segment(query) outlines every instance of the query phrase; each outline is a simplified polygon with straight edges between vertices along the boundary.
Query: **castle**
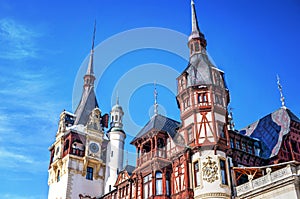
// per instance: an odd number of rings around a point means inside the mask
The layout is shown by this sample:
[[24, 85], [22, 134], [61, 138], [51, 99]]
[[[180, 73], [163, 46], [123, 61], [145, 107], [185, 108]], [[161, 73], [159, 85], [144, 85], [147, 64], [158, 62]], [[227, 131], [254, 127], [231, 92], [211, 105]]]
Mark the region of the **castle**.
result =
[[300, 119], [285, 107], [283, 95], [281, 108], [240, 130], [235, 130], [228, 107], [230, 101], [229, 92], [224, 79], [224, 72], [218, 69], [210, 60], [206, 51], [207, 42], [204, 35], [199, 29], [194, 2], [191, 2], [192, 30], [187, 42], [190, 53], [189, 63], [177, 79], [177, 94], [176, 98], [180, 112], [180, 122], [174, 120], [158, 113], [156, 103], [155, 113], [145, 126], [139, 131], [130, 143], [136, 147], [137, 154], [135, 166], [127, 165], [123, 167], [124, 147], [126, 136], [122, 122], [124, 114], [123, 110], [117, 99], [116, 105], [112, 107], [110, 115], [102, 113], [98, 106], [94, 86], [94, 43], [93, 43], [88, 66], [84, 79], [83, 91], [80, 102], [74, 114], [64, 111], [60, 114], [59, 123], [55, 141], [50, 148], [50, 162], [48, 171], [49, 199], [82, 199], [101, 198], [105, 199], [122, 198], [144, 199], [149, 198], [171, 199], [186, 198], [300, 198]]

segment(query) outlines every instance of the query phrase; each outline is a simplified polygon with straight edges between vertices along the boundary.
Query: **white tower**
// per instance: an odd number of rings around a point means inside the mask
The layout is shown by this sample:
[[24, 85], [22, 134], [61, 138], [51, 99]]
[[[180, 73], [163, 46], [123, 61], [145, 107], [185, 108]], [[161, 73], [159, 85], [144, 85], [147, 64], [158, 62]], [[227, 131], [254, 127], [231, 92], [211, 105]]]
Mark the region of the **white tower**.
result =
[[109, 141], [107, 148], [106, 163], [105, 187], [105, 193], [107, 193], [114, 189], [115, 189], [114, 186], [117, 179], [118, 172], [122, 170], [123, 166], [124, 146], [126, 135], [123, 129], [122, 119], [124, 114], [122, 108], [119, 104], [119, 101], [117, 97], [117, 101], [116, 104], [112, 109], [110, 115], [111, 113], [111, 121], [110, 125], [111, 127], [107, 134]]

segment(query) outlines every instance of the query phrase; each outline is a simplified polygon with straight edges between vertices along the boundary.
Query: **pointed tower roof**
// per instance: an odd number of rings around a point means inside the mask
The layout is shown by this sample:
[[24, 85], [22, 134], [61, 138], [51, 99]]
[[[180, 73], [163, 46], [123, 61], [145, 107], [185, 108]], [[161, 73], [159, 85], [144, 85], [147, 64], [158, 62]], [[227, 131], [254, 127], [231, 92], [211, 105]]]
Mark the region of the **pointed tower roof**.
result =
[[96, 78], [95, 79], [94, 72], [93, 58], [94, 56], [94, 44], [96, 29], [96, 23], [95, 21], [92, 43], [92, 48], [90, 53], [90, 57], [88, 65], [87, 71], [84, 77], [84, 82], [83, 91], [80, 102], [75, 112], [76, 117], [75, 124], [81, 124], [86, 125], [88, 118], [89, 115], [94, 108], [98, 107], [98, 105], [94, 89], [94, 82]]
[[191, 1], [191, 12], [192, 22], [191, 20], [192, 24], [192, 31], [190, 36], [189, 37], [189, 42], [191, 39], [198, 38], [204, 38], [204, 34], [202, 34], [199, 28], [197, 17], [194, 1], [192, 0]]

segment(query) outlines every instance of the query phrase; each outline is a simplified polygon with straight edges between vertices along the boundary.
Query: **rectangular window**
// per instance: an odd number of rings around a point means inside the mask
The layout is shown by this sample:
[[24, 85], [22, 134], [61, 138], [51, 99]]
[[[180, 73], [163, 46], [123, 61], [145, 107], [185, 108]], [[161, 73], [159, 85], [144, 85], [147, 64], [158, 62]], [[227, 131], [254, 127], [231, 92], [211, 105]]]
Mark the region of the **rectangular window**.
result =
[[190, 101], [188, 97], [186, 98], [185, 98], [183, 102], [184, 108], [184, 109], [188, 109], [186, 108], [190, 107]]
[[61, 181], [60, 180], [60, 170], [58, 170], [57, 175], [57, 182]]
[[198, 95], [198, 103], [208, 102], [207, 101], [207, 97], [206, 93], [201, 93], [199, 94]]
[[248, 145], [247, 149], [248, 147], [248, 153], [252, 154], [253, 153], [253, 149], [252, 145]]
[[167, 196], [170, 196], [170, 174], [168, 171], [166, 174], [166, 192]]
[[86, 179], [91, 180], [93, 180], [93, 168], [91, 167], [87, 167]]
[[240, 149], [240, 142], [238, 141], [236, 141], [236, 149]]
[[227, 137], [225, 137], [224, 128], [224, 124], [220, 123], [218, 123], [218, 129], [220, 137], [225, 138]]
[[228, 185], [227, 175], [226, 164], [225, 160], [221, 159], [220, 160], [220, 168], [222, 180], [222, 184]]
[[156, 172], [156, 195], [162, 195], [163, 194], [162, 185], [162, 173], [160, 172]]
[[199, 166], [199, 162], [198, 161], [194, 163], [194, 177], [195, 187], [196, 187], [200, 186], [200, 173]]
[[230, 138], [230, 146], [231, 148], [235, 148], [234, 145], [234, 139], [232, 138]]
[[244, 142], [242, 142], [242, 150], [246, 152], [246, 143]]
[[152, 174], [150, 174], [146, 176], [143, 179], [143, 197], [144, 199], [148, 199], [151, 195], [152, 197]]

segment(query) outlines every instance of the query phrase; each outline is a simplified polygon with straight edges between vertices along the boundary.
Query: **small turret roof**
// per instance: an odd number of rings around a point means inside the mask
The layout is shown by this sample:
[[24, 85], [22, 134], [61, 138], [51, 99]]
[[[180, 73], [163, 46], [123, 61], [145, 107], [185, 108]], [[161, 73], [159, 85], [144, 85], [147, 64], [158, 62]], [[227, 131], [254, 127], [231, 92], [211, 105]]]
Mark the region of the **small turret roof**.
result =
[[159, 114], [156, 115], [155, 114], [141, 130], [131, 142], [131, 144], [148, 133], [150, 130], [154, 129], [164, 131], [166, 132], [173, 138], [177, 132], [176, 129], [179, 127], [180, 123], [174, 120]]

